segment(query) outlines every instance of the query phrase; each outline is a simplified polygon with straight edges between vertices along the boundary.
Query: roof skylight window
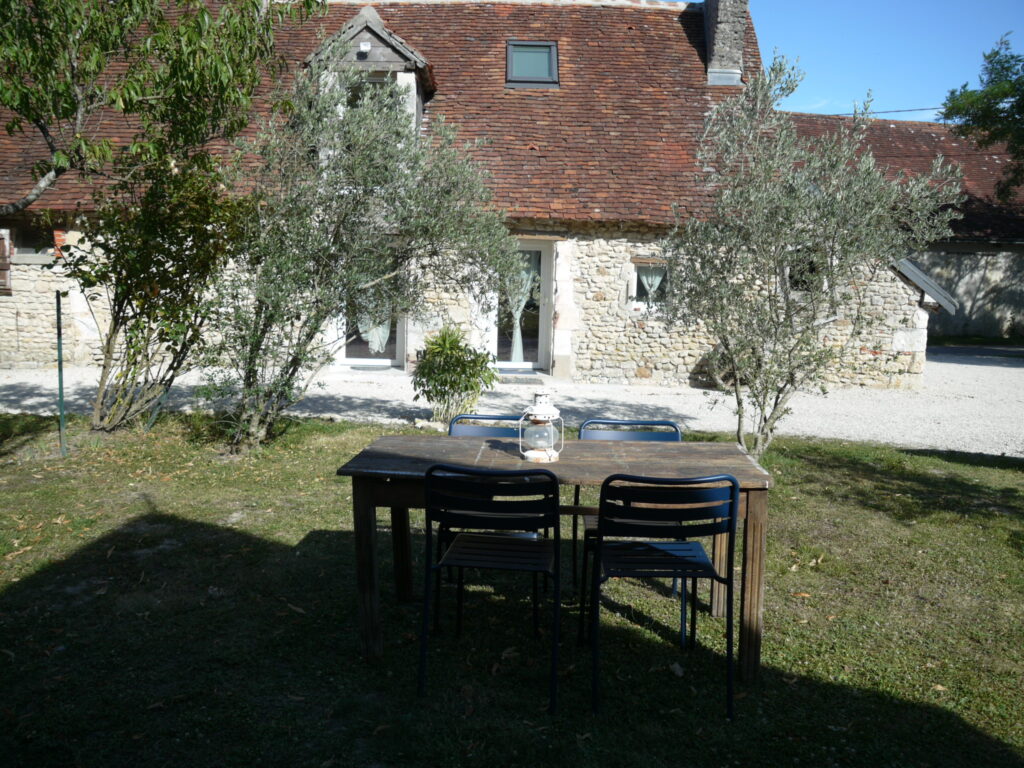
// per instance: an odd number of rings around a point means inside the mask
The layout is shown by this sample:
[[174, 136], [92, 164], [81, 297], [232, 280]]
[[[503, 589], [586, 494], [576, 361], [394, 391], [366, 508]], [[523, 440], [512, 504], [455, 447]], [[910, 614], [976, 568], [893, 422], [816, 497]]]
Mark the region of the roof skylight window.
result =
[[506, 68], [506, 86], [514, 88], [558, 88], [558, 66], [557, 43], [553, 42], [525, 41], [507, 41]]

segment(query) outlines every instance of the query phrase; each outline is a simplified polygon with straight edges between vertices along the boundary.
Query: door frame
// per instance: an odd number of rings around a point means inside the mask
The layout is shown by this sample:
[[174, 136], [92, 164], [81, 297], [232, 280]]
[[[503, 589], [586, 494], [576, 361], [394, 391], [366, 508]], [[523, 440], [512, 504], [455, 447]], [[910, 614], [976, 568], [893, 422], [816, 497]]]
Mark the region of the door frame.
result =
[[[339, 351], [334, 360], [332, 365], [345, 366], [359, 366], [387, 368], [402, 368], [405, 360], [406, 338], [406, 320], [403, 315], [395, 319], [395, 358], [391, 359], [383, 358], [370, 358], [348, 357], [346, 353], [346, 344], [342, 344]], [[347, 325], [343, 317], [339, 322], [339, 329], [342, 334], [347, 334]]]
[[[536, 239], [521, 237], [519, 241], [519, 251], [540, 251], [540, 279], [541, 283], [538, 324], [538, 345], [537, 362], [528, 362], [516, 363], [509, 361], [496, 361], [495, 366], [499, 371], [518, 371], [533, 370], [550, 371], [552, 366], [552, 342], [553, 324], [555, 257], [554, 241], [549, 239]], [[489, 342], [488, 346], [493, 353], [497, 353], [497, 319], [496, 313], [488, 328]]]

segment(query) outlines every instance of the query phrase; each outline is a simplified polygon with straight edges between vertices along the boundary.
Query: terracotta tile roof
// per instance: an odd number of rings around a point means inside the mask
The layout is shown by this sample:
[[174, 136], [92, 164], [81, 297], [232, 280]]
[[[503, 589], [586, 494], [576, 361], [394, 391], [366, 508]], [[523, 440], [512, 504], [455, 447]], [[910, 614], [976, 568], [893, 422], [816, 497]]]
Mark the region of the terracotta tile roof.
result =
[[[946, 125], [940, 123], [873, 119], [868, 128], [867, 141], [879, 165], [912, 173], [928, 173], [935, 156], [941, 155], [962, 169], [965, 199], [962, 209], [965, 217], [952, 225], [957, 240], [1024, 240], [1024, 190], [1018, 190], [1013, 199], [1007, 206], [996, 202], [994, 188], [1009, 161], [1007, 154], [995, 148], [979, 149], [972, 141], [955, 136]], [[849, 118], [798, 113], [791, 113], [799, 131], [804, 136], [820, 136], [835, 129], [838, 122]]]
[[[496, 202], [511, 218], [564, 223], [574, 221], [624, 222], [660, 226], [671, 222], [673, 204], [684, 216], [701, 214], [708, 200], [696, 183], [695, 153], [705, 114], [715, 101], [735, 93], [735, 88], [706, 86], [702, 5], [620, 1], [588, 2], [517, 0], [498, 2], [390, 0], [373, 4], [386, 26], [430, 61], [437, 88], [424, 113], [426, 128], [441, 117], [459, 127], [461, 139], [485, 142], [471, 152], [489, 169]], [[965, 171], [971, 217], [957, 232], [964, 237], [1022, 237], [1024, 222], [1019, 214], [991, 204], [992, 188], [1005, 160], [997, 153], [982, 153], [936, 124], [878, 121], [871, 127], [871, 143], [881, 162], [911, 170], [926, 169], [937, 150], [960, 163]], [[560, 86], [552, 89], [505, 89], [505, 42], [513, 38], [558, 42]], [[334, 0], [325, 16], [278, 32], [279, 51], [296, 67], [328, 36], [340, 30], [365, 4], [357, 0]], [[31, 136], [10, 138], [0, 131], [0, 201], [24, 194], [30, 164], [43, 154], [42, 142]], [[75, 178], [64, 178], [35, 205], [68, 210], [89, 197], [84, 185]], [[838, 118], [794, 114], [801, 131], [811, 134], [829, 129]], [[748, 25], [744, 63], [748, 76], [761, 67], [753, 25]], [[107, 118], [102, 129], [113, 137], [126, 137], [132, 132], [122, 119]]]
[[[675, 202], [685, 214], [702, 206], [693, 182], [696, 142], [711, 100], [736, 89], [706, 87], [703, 18], [700, 5], [673, 4], [505, 3], [382, 3], [373, 4], [387, 27], [417, 49], [432, 65], [438, 90], [426, 108], [427, 124], [440, 117], [459, 127], [461, 138], [486, 142], [473, 153], [490, 170], [497, 203], [514, 218], [611, 221], [668, 222]], [[517, 39], [558, 42], [559, 87], [548, 89], [505, 88], [505, 41]], [[282, 47], [298, 57], [315, 47], [318, 26], [330, 35], [358, 10], [359, 5], [332, 5], [326, 19], [280, 37]], [[752, 26], [748, 35], [746, 60], [752, 73], [761, 66]]]
[[[700, 5], [614, 1], [607, 4], [563, 2], [383, 2], [373, 4], [386, 26], [425, 56], [432, 66], [438, 90], [425, 109], [426, 126], [441, 117], [460, 128], [460, 138], [486, 142], [473, 153], [491, 172], [496, 204], [508, 210], [510, 218], [666, 223], [675, 203], [685, 215], [700, 209], [702, 200], [693, 183], [695, 147], [704, 115], [714, 100], [736, 89], [706, 87], [703, 18]], [[505, 42], [511, 38], [557, 41], [561, 84], [557, 89], [505, 89]], [[279, 51], [296, 66], [316, 48], [322, 36], [336, 33], [364, 3], [330, 3], [327, 15], [278, 33]], [[9, 200], [24, 193], [31, 163], [43, 154], [41, 140], [0, 136], [0, 199]], [[65, 177], [36, 204], [67, 209], [88, 196], [79, 180]], [[746, 65], [751, 73], [761, 66], [752, 26], [748, 31]], [[129, 135], [123, 125], [111, 126], [111, 135]]]

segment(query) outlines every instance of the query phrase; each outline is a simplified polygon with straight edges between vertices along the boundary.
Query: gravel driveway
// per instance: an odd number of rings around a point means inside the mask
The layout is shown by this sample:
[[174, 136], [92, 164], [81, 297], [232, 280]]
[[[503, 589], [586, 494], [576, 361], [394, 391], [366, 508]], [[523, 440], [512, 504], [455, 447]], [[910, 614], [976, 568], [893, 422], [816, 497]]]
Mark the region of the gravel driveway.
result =
[[[779, 433], [884, 442], [904, 446], [1024, 457], [1024, 347], [946, 347], [929, 350], [923, 385], [917, 392], [854, 388], [834, 390], [827, 395], [799, 395], [792, 403], [793, 413], [781, 423]], [[504, 383], [485, 395], [478, 410], [482, 412], [519, 412], [532, 398], [533, 391], [543, 386], [551, 389], [567, 423], [574, 425], [589, 417], [673, 418], [689, 429], [733, 430], [735, 420], [728, 400], [716, 401], [716, 393], [685, 387], [669, 388], [634, 386], [570, 384], [539, 376], [518, 377], [519, 383]], [[322, 376], [322, 388], [312, 389], [295, 414], [403, 423], [430, 417], [424, 404], [414, 402], [409, 377], [398, 370], [374, 371], [339, 369]], [[0, 370], [0, 412], [56, 413], [56, 369]], [[96, 369], [78, 367], [65, 369], [65, 389], [69, 410], [87, 412], [97, 376]], [[176, 385], [172, 406], [188, 407], [194, 403], [192, 379]]]

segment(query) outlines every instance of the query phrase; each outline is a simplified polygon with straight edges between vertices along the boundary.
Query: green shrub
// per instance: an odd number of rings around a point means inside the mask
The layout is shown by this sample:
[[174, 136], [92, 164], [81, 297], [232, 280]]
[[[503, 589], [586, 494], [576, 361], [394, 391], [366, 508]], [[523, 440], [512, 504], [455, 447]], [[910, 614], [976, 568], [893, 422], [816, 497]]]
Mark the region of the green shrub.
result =
[[446, 325], [427, 341], [423, 354], [416, 367], [412, 380], [416, 394], [414, 399], [419, 400], [421, 396], [433, 407], [433, 420], [445, 423], [458, 414], [472, 411], [484, 389], [492, 389], [497, 380], [497, 374], [492, 366], [494, 355], [475, 349], [467, 343], [463, 331], [457, 327]]

